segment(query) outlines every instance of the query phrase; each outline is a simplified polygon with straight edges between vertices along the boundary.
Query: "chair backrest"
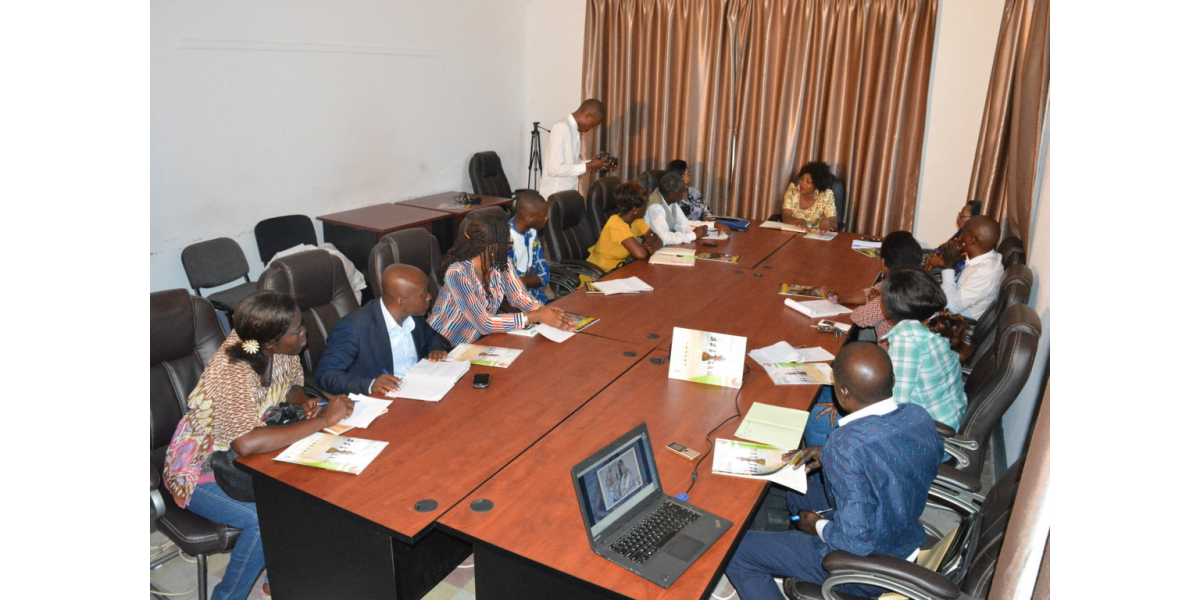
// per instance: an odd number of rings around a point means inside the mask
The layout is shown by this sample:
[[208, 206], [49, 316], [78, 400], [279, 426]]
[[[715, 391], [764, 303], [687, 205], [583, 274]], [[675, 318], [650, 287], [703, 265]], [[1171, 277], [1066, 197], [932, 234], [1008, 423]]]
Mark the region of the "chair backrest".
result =
[[512, 192], [509, 181], [503, 170], [500, 158], [495, 151], [486, 151], [474, 154], [469, 162], [469, 175], [475, 194], [508, 198], [512, 198]]
[[1033, 278], [1031, 269], [1023, 264], [1014, 264], [1005, 270], [996, 298], [977, 321], [971, 336], [973, 352], [967, 364], [973, 368], [977, 361], [976, 357], [985, 353], [994, 342], [996, 328], [1000, 315], [1012, 304], [1028, 304], [1031, 293]]
[[983, 598], [987, 596], [1017, 494], [1025, 461], [1023, 456], [1001, 477], [984, 498], [980, 511], [965, 518], [958, 528], [953, 551], [945, 555], [935, 570], [958, 586], [961, 591], [973, 597]]
[[647, 170], [637, 176], [636, 182], [643, 187], [648, 195], [658, 188], [659, 180], [666, 172], [665, 170]]
[[607, 221], [608, 217], [616, 212], [615, 189], [621, 182], [620, 178], [613, 176], [599, 178], [589, 187], [586, 203], [587, 211], [594, 231], [599, 235]]
[[235, 241], [227, 237], [223, 237], [190, 245], [183, 249], [181, 259], [190, 285], [199, 296], [201, 288], [213, 288], [243, 278], [248, 281], [249, 267], [243, 251]]
[[846, 210], [845, 186], [843, 181], [835, 176], [831, 188], [833, 193], [839, 231], [847, 231], [849, 220]]
[[566, 190], [551, 195], [549, 199], [549, 221], [543, 231], [543, 237], [545, 241], [547, 258], [552, 262], [560, 262], [564, 260], [586, 260], [589, 254], [589, 248], [597, 242], [598, 234], [591, 228], [591, 221], [587, 218], [583, 198], [576, 190]]
[[1042, 329], [1040, 318], [1032, 308], [1024, 304], [1013, 304], [1002, 313], [997, 326], [995, 343], [980, 356], [965, 385], [968, 404], [959, 427], [959, 435], [976, 442], [976, 450], [964, 450], [968, 460], [965, 465], [958, 465], [957, 469], [976, 478], [980, 476], [993, 429], [1025, 385], [1033, 366]]
[[415, 267], [425, 273], [429, 279], [429, 291], [435, 302], [440, 290], [440, 283], [437, 277], [437, 271], [443, 257], [437, 238], [422, 228], [414, 228], [397, 231], [386, 235], [372, 248], [368, 257], [366, 278], [374, 297], [382, 297], [381, 277], [385, 269], [393, 264], [406, 264]]
[[1014, 264], [1026, 264], [1026, 253], [1024, 244], [1021, 239], [1014, 237], [1009, 237], [1000, 242], [996, 250], [1001, 256], [1003, 265], [1006, 269]]
[[310, 218], [304, 215], [290, 215], [266, 219], [258, 223], [255, 227], [255, 235], [261, 261], [265, 265], [278, 252], [303, 244], [317, 245], [315, 229]]
[[164, 455], [179, 422], [187, 409], [187, 398], [196, 386], [205, 367], [225, 339], [214, 308], [206, 299], [192, 296], [187, 290], [177, 289], [150, 293], [150, 446], [152, 463], [161, 471]]
[[290, 295], [297, 303], [301, 312], [303, 325], [307, 328], [307, 346], [300, 356], [306, 373], [312, 374], [326, 347], [326, 338], [340, 319], [360, 306], [348, 282], [343, 264], [338, 258], [323, 250], [317, 249], [289, 255], [272, 262], [259, 278], [258, 289], [272, 290]]

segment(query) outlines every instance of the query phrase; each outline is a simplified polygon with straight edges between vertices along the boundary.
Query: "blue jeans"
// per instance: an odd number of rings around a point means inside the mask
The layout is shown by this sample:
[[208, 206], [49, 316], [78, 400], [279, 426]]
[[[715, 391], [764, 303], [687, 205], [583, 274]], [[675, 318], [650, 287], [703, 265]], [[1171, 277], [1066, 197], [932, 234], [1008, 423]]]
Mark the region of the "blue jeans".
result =
[[255, 504], [232, 499], [213, 481], [196, 487], [187, 509], [212, 521], [235, 527], [241, 530], [222, 581], [214, 589], [211, 596], [212, 600], [243, 600], [248, 596], [265, 564]]
[[[800, 531], [775, 532], [747, 531], [725, 571], [742, 600], [784, 600], [773, 580], [774, 576], [789, 577], [817, 584], [824, 582], [829, 577], [822, 565], [822, 560], [833, 549], [814, 536]], [[789, 509], [794, 515], [803, 510], [822, 510], [830, 508], [823, 484], [810, 477], [807, 495], [789, 492], [787, 499]], [[876, 587], [854, 584], [837, 587], [843, 593], [874, 597], [886, 591]]]

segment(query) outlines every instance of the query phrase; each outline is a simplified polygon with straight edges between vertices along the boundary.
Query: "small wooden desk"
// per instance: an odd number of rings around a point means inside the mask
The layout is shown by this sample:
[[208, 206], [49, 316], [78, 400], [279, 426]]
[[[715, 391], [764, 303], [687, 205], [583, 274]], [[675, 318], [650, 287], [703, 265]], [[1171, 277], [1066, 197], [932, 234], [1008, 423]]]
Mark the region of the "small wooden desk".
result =
[[[669, 360], [657, 365], [646, 358], [440, 519], [438, 524], [472, 541], [475, 550], [476, 596], [482, 600], [515, 598], [587, 600], [605, 598], [665, 599], [670, 598], [707, 599], [764, 495], [767, 482], [711, 474], [711, 454], [697, 465], [665, 449], [673, 440], [703, 452], [709, 447], [704, 435], [731, 416], [744, 414], [754, 400], [806, 410], [811, 404], [820, 386], [775, 386], [763, 372], [749, 372], [741, 390], [667, 379]], [[647, 423], [665, 494], [674, 495], [687, 491], [693, 466], [699, 475], [690, 493], [691, 502], [735, 523], [733, 527], [668, 589], [664, 589], [593, 553], [590, 547], [570, 476], [571, 467], [643, 421]], [[741, 419], [733, 418], [711, 436], [732, 439]], [[496, 507], [484, 514], [470, 510], [470, 503], [478, 500], [489, 500]], [[670, 353], [656, 350], [647, 357], [667, 359]]]
[[458, 230], [466, 215], [475, 210], [495, 206], [504, 207], [515, 201], [511, 198], [497, 197], [469, 194], [472, 198], [478, 198], [481, 202], [471, 205], [456, 204], [455, 198], [461, 196], [464, 192], [445, 192], [402, 201], [396, 204], [417, 207], [453, 215], [453, 221], [438, 223], [432, 231], [438, 237], [444, 253], [453, 243]]
[[392, 232], [413, 227], [422, 227], [431, 231], [431, 224], [448, 218], [445, 212], [391, 203], [386, 203], [316, 217], [323, 223], [324, 240], [335, 245], [365, 276], [370, 251], [382, 236]]
[[[238, 466], [252, 473], [264, 546], [273, 589], [283, 598], [420, 598], [469, 554], [470, 546], [433, 528], [433, 522], [632, 366], [644, 353], [630, 344], [595, 336], [577, 335], [560, 346], [546, 339], [494, 334], [478, 343], [524, 349], [524, 353], [507, 369], [474, 366], [444, 399], [436, 404], [398, 398], [369, 428], [351, 430], [349, 436], [390, 442], [387, 448], [358, 476], [273, 461], [276, 452], [241, 458]], [[492, 374], [492, 385], [485, 390], [471, 387], [472, 376], [480, 371]], [[425, 512], [425, 501], [435, 501], [436, 506]]]

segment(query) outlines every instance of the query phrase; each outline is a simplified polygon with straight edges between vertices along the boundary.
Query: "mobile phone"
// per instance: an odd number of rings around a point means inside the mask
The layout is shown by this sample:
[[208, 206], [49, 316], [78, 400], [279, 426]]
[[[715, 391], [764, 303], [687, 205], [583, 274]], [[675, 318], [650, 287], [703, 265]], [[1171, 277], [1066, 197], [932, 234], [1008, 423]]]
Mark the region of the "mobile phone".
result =
[[473, 376], [473, 387], [478, 388], [485, 388], [489, 387], [490, 383], [490, 375], [485, 373], [480, 373]]
[[717, 246], [716, 242], [712, 241], [706, 241], [701, 243], [704, 246], [711, 247], [715, 247]]
[[683, 456], [689, 460], [693, 460], [699, 456], [698, 452], [687, 447], [677, 442], [673, 442], [667, 445], [667, 448], [672, 451]]

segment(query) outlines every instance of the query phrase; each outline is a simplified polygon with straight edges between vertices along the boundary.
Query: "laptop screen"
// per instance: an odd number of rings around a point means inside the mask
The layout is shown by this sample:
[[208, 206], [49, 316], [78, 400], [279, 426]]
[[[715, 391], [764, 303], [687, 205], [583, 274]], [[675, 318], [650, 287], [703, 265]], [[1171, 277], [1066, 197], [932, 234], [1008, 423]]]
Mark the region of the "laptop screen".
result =
[[582, 491], [583, 507], [590, 535], [595, 538], [609, 525], [619, 520], [642, 500], [661, 491], [657, 473], [652, 463], [652, 453], [647, 433], [643, 432], [599, 458], [577, 476], [576, 486]]

